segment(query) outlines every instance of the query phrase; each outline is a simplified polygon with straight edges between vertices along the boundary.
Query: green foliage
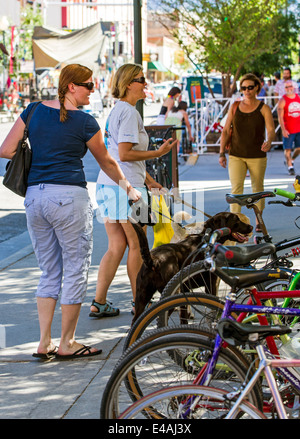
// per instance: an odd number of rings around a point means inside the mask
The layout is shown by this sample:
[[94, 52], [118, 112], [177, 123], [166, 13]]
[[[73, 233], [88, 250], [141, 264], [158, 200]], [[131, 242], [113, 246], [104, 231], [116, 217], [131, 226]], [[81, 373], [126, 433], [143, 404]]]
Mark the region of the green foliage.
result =
[[[208, 72], [214, 69], [221, 72], [226, 79], [227, 87], [223, 90], [226, 97], [232, 93], [228, 88], [230, 76], [234, 76], [234, 85], [243, 70], [252, 69], [257, 61], [264, 72], [263, 63], [272, 60], [272, 70], [275, 64], [291, 58], [292, 42], [297, 40], [297, 33], [299, 29], [299, 23], [294, 15], [286, 11], [287, 0], [161, 0], [162, 11], [179, 25], [172, 33], [174, 37], [185, 51], [190, 60], [197, 66]], [[278, 70], [279, 66], [274, 70]]]
[[32, 7], [33, 6], [28, 5], [21, 9], [21, 14], [20, 35], [18, 53], [19, 57], [26, 60], [30, 60], [33, 58], [32, 51], [32, 37], [35, 26], [42, 26], [43, 22], [42, 15], [40, 11], [35, 12]]
[[277, 21], [277, 28], [280, 33], [280, 36], [278, 40], [278, 44], [274, 51], [270, 53], [265, 53], [260, 56], [251, 58], [245, 65], [242, 73], [248, 71], [263, 73], [267, 76], [272, 76], [275, 72], [280, 70], [283, 66], [288, 66], [299, 63], [298, 59], [299, 49], [297, 38], [296, 30], [299, 30], [299, 18], [296, 11], [294, 13], [288, 12], [278, 14]]

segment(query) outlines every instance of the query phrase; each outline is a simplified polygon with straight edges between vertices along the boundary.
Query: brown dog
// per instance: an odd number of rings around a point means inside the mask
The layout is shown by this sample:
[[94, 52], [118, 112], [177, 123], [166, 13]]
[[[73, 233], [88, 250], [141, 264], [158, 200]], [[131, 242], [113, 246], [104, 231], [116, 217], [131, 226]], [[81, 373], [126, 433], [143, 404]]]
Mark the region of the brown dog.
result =
[[[200, 244], [205, 233], [206, 229], [216, 230], [223, 227], [227, 227], [231, 230], [231, 234], [220, 239], [219, 242], [224, 243], [227, 239], [241, 243], [246, 241], [248, 236], [252, 231], [253, 227], [240, 220], [236, 214], [225, 212], [221, 212], [212, 217], [204, 223], [202, 232], [198, 234], [192, 234], [180, 241], [175, 243], [164, 244], [150, 251], [147, 238], [142, 228], [139, 224], [132, 224], [138, 236], [143, 262], [142, 266], [137, 276], [136, 287], [135, 309], [134, 322], [143, 311], [156, 291], [162, 292], [164, 288], [169, 281], [181, 268], [186, 259]], [[210, 293], [216, 294], [215, 286], [211, 285], [211, 289]], [[201, 259], [201, 255], [199, 255], [196, 260]]]

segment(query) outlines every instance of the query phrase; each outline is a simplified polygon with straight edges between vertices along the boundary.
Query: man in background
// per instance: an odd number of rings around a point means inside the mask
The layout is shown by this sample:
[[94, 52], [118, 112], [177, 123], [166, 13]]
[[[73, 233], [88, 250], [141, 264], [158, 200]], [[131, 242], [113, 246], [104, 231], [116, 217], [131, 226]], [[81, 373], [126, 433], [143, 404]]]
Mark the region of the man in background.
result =
[[298, 86], [297, 82], [293, 81], [291, 77], [291, 69], [287, 67], [288, 68], [284, 68], [283, 73], [283, 79], [278, 80], [275, 86], [274, 91], [274, 95], [279, 97], [280, 99], [285, 93], [285, 85], [287, 81], [292, 81], [292, 82], [294, 86], [294, 91], [297, 95], [298, 93]]
[[[290, 79], [284, 82], [285, 92], [283, 96], [279, 101], [278, 106], [278, 117], [282, 132], [283, 140], [283, 147], [285, 158], [285, 162], [288, 168], [289, 175], [295, 175], [294, 164], [293, 160], [300, 154], [300, 99], [299, 95], [295, 93], [294, 81]], [[293, 156], [291, 154], [292, 149], [294, 149]]]

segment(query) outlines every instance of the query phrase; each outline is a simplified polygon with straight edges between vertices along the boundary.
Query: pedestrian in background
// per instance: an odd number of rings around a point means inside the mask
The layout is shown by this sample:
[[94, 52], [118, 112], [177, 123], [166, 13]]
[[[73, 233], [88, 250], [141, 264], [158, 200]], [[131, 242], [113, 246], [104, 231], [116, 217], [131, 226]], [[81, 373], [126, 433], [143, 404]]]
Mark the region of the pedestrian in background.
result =
[[[300, 97], [295, 92], [294, 84], [292, 80], [287, 80], [285, 83], [285, 93], [278, 103], [278, 116], [283, 138], [283, 147], [285, 159], [285, 163], [288, 168], [289, 175], [295, 175], [294, 164], [293, 160], [299, 155], [300, 151]], [[294, 148], [293, 156], [290, 154]]]
[[171, 88], [166, 99], [164, 101], [161, 108], [160, 113], [157, 119], [156, 124], [159, 125], [164, 125], [165, 123], [165, 119], [167, 114], [172, 108], [175, 104], [175, 100], [180, 97], [181, 92], [180, 88], [175, 86]]
[[[148, 151], [149, 140], [141, 117], [135, 106], [138, 101], [145, 98], [145, 88], [147, 84], [141, 65], [128, 63], [120, 67], [114, 77], [112, 87], [112, 94], [114, 98], [119, 99], [109, 115], [107, 120], [105, 134], [108, 151], [117, 161], [126, 176], [141, 193], [144, 200], [148, 204], [148, 197], [147, 188], [163, 188], [146, 171], [145, 160], [160, 157], [169, 152], [176, 142], [170, 139], [164, 142], [158, 150]], [[99, 205], [100, 213], [103, 218], [108, 239], [108, 249], [101, 261], [99, 268], [95, 299], [92, 302], [89, 316], [98, 318], [119, 315], [119, 310], [106, 301], [108, 289], [115, 275], [127, 247], [128, 245], [127, 269], [133, 296], [133, 308], [135, 298], [136, 278], [142, 262], [137, 234], [128, 219], [129, 209], [128, 200], [125, 193], [121, 192], [116, 184], [102, 169], [97, 179], [96, 196]]]
[[[270, 150], [272, 141], [275, 139], [275, 131], [273, 117], [269, 106], [265, 104], [257, 98], [261, 88], [261, 81], [254, 74], [248, 73], [241, 78], [240, 83], [240, 88], [243, 94], [243, 98], [239, 103], [234, 113], [233, 106], [230, 107], [225, 125], [222, 132], [220, 143], [220, 153], [219, 162], [221, 166], [225, 168], [227, 163], [225, 152], [228, 143], [230, 139], [231, 128], [232, 128], [231, 143], [229, 154], [228, 171], [231, 184], [231, 192], [234, 194], [243, 194], [245, 177], [248, 169], [250, 174], [252, 190], [254, 192], [259, 192], [264, 190], [264, 179], [267, 162], [267, 158], [266, 153]], [[231, 212], [236, 213], [241, 212], [241, 207], [237, 204], [230, 204]], [[263, 199], [258, 202], [258, 206], [261, 211], [265, 208]], [[256, 228], [256, 232], [261, 231], [257, 221]], [[267, 131], [267, 140], [265, 140], [265, 128]]]
[[[58, 99], [45, 101], [38, 105], [29, 124], [29, 139], [32, 150], [32, 163], [28, 180], [28, 187], [25, 199], [25, 205], [28, 229], [39, 266], [42, 271], [36, 294], [40, 328], [40, 342], [35, 357], [46, 358], [53, 356], [63, 359], [93, 356], [101, 353], [101, 351], [81, 344], [75, 341], [75, 333], [81, 307], [87, 288], [88, 272], [92, 250], [93, 207], [89, 197], [83, 168], [82, 159], [89, 148], [101, 167], [117, 184], [121, 182], [134, 201], [138, 200], [140, 195], [125, 178], [117, 163], [107, 152], [99, 125], [93, 117], [79, 110], [79, 106], [89, 104], [89, 98], [94, 88], [92, 80], [92, 71], [86, 67], [76, 64], [71, 64], [62, 69], [59, 80]], [[17, 120], [0, 148], [0, 157], [11, 158], [15, 154], [18, 142], [23, 136], [26, 121], [33, 104], [30, 104]], [[51, 328], [56, 304], [60, 295], [62, 318], [60, 343], [57, 349], [52, 341]]]
[[267, 87], [263, 78], [260, 79], [261, 83], [261, 89], [258, 95], [258, 97], [263, 97], [267, 96]]
[[[283, 71], [283, 79], [279, 79], [276, 83], [274, 90], [274, 95], [277, 96], [282, 97], [285, 93], [285, 85], [286, 81], [288, 81], [292, 80], [292, 82], [294, 87], [294, 91], [297, 95], [299, 91], [297, 82], [293, 81], [291, 77], [291, 70], [289, 67], [285, 67]], [[276, 100], [276, 104], [278, 101], [279, 100]]]

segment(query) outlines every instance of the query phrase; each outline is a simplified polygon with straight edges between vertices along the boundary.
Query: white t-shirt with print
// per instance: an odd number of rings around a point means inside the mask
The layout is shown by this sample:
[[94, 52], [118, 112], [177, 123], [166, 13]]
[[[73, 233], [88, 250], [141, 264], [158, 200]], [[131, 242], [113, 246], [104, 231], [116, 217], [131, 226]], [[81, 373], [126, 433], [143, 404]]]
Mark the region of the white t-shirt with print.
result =
[[[278, 80], [276, 84], [274, 89], [274, 93], [276, 93], [281, 97], [286, 94], [285, 85], [286, 81], [282, 79], [283, 80]], [[292, 79], [292, 82], [294, 86], [294, 93], [298, 94], [298, 84], [294, 81]]]
[[[105, 141], [109, 153], [118, 163], [128, 181], [130, 182], [133, 187], [143, 187], [146, 176], [146, 168], [145, 161], [139, 161], [121, 162], [119, 155], [118, 144], [122, 142], [129, 142], [134, 144], [132, 150], [147, 151], [149, 142], [149, 138], [144, 126], [141, 116], [135, 107], [124, 101], [118, 101], [109, 115], [106, 123], [105, 134]], [[101, 170], [98, 176], [97, 183], [108, 185], [116, 185], [116, 183], [106, 175], [104, 171]]]

